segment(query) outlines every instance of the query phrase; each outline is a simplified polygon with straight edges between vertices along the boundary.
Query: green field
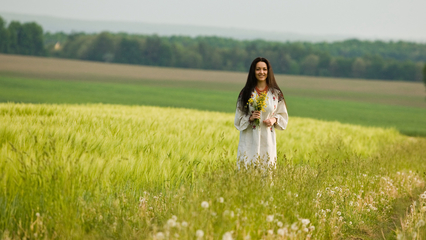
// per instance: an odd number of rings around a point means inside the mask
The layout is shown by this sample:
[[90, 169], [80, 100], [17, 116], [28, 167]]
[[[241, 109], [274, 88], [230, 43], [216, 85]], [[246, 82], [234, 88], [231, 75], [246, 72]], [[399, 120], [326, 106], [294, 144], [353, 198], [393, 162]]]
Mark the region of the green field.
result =
[[[43, 103], [68, 103], [72, 104], [97, 103], [102, 103], [132, 105], [143, 105], [177, 107], [223, 112], [235, 112], [236, 98], [239, 92], [239, 86], [234, 83], [199, 82], [189, 81], [145, 80], [137, 83], [131, 82], [110, 81], [105, 83], [100, 82], [84, 81], [46, 80], [6, 76], [0, 76], [0, 102]], [[334, 96], [328, 91], [322, 91], [318, 90], [310, 94], [301, 91], [291, 90], [286, 95], [290, 116], [296, 116], [368, 126], [374, 126], [397, 129], [404, 134], [414, 136], [426, 136], [426, 109], [414, 107], [384, 104], [375, 104], [367, 102], [329, 99], [317, 95], [321, 94]], [[353, 98], [365, 99], [366, 93], [349, 93], [334, 91], [335, 95], [348, 95]]]
[[[425, 157], [426, 139], [402, 136], [396, 131], [292, 117], [287, 131], [277, 133], [279, 156], [277, 169], [267, 172], [251, 169], [238, 171], [235, 164], [238, 132], [232, 125], [234, 114], [184, 109], [114, 105], [39, 105], [10, 103], [0, 105], [0, 235], [4, 239], [185, 239], [221, 239], [225, 236], [235, 239], [299, 239], [376, 239], [380, 238], [395, 239], [398, 234], [408, 237], [426, 235], [426, 228], [420, 224], [426, 219], [426, 200], [418, 195], [424, 191], [426, 166]], [[415, 211], [406, 214], [406, 210], [415, 201]]]

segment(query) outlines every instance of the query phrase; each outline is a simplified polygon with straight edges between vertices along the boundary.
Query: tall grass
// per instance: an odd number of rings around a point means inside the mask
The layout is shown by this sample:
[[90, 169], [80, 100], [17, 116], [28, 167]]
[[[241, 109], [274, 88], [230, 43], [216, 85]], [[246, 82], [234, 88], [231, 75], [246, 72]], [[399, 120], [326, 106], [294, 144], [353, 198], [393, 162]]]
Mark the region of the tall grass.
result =
[[380, 236], [395, 237], [396, 228], [392, 220], [398, 212], [398, 202], [416, 199], [424, 186], [426, 166], [424, 150], [426, 143], [425, 139], [404, 137], [393, 129], [371, 128], [293, 117], [287, 130], [277, 134], [279, 160], [277, 169], [267, 173], [251, 169], [238, 171], [235, 166], [238, 132], [233, 126], [233, 114], [170, 108], [106, 105], [39, 105], [6, 103], [0, 105], [0, 233], [3, 238], [70, 238], [185, 239], [199, 238], [212, 239], [229, 237], [241, 239], [310, 238], [321, 239], [358, 237], [375, 239]]

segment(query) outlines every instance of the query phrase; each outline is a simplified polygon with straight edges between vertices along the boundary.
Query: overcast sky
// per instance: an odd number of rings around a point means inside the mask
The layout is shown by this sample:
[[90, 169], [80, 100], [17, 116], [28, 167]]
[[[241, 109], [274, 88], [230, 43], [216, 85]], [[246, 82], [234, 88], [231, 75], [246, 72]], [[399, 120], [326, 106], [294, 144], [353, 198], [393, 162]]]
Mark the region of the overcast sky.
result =
[[179, 24], [205, 26], [228, 27], [279, 32], [289, 32], [314, 35], [353, 35], [361, 38], [384, 39], [426, 40], [426, 0], [269, 0], [265, 1], [245, 0], [137, 0], [16, 0], [0, 0], [1, 4], [0, 11], [5, 12], [32, 14], [86, 20], [113, 20], [138, 22]]

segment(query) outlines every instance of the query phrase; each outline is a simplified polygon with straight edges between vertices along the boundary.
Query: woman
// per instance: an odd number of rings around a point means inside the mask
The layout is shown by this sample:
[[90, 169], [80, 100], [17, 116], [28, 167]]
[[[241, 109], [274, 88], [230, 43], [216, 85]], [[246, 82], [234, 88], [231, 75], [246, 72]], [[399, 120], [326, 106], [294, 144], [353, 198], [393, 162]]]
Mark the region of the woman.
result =
[[[271, 66], [268, 60], [264, 58], [258, 57], [251, 64], [247, 80], [245, 86], [241, 91], [238, 99], [234, 125], [240, 132], [240, 137], [237, 158], [237, 164], [239, 168], [243, 162], [246, 167], [258, 163], [270, 168], [275, 168], [277, 159], [276, 141], [275, 130], [284, 130], [288, 122], [288, 115], [284, 97], [276, 82]], [[256, 98], [262, 94], [266, 94], [264, 111], [255, 111]]]

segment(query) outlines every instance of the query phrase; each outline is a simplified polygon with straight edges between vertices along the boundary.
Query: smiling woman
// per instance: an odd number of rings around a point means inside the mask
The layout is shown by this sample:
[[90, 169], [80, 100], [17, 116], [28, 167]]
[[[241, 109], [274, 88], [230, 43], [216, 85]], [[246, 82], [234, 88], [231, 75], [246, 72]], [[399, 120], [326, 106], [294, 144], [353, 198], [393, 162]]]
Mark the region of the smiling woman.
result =
[[245, 87], [242, 89], [238, 99], [234, 125], [240, 132], [237, 161], [239, 167], [242, 163], [246, 166], [260, 164], [267, 167], [271, 167], [275, 168], [277, 159], [276, 138], [275, 129], [282, 130], [286, 128], [288, 121], [288, 116], [286, 104], [282, 93], [276, 82], [271, 65], [267, 59], [259, 57], [252, 62]]

